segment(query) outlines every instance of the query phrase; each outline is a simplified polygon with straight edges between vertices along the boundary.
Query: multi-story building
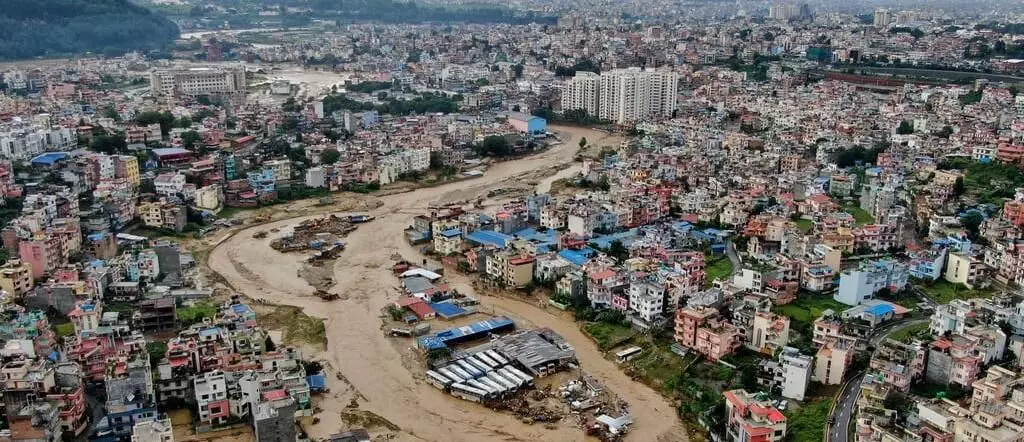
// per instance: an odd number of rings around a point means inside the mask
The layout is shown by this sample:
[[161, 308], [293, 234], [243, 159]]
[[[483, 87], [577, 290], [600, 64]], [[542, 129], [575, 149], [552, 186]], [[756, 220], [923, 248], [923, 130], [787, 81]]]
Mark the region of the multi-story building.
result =
[[849, 305], [857, 305], [866, 299], [872, 299], [875, 294], [882, 289], [886, 289], [892, 292], [897, 292], [905, 288], [908, 282], [909, 272], [906, 265], [891, 259], [882, 259], [863, 263], [856, 269], [846, 271], [841, 274], [838, 292], [833, 296], [836, 301]]
[[21, 297], [28, 293], [32, 290], [34, 283], [33, 274], [31, 265], [18, 259], [10, 259], [0, 267], [0, 289], [17, 298]]
[[227, 386], [224, 373], [217, 371], [209, 371], [196, 376], [193, 382], [193, 387], [199, 414], [199, 421], [206, 425], [224, 424], [230, 417], [231, 408], [227, 395]]
[[661, 320], [663, 313], [663, 307], [665, 292], [664, 287], [648, 282], [638, 282], [630, 285], [628, 296], [630, 314], [641, 321], [641, 323], [650, 325]]
[[742, 389], [727, 391], [724, 394], [726, 401], [726, 440], [730, 442], [780, 442], [785, 438], [787, 431], [787, 419], [779, 410], [766, 401], [759, 401], [751, 394]]
[[144, 421], [136, 423], [133, 429], [132, 434], [131, 442], [174, 442], [172, 424], [170, 419], [158, 419], [150, 421]]
[[599, 109], [599, 97], [601, 82], [599, 75], [592, 72], [578, 71], [575, 76], [566, 83], [562, 93], [561, 104], [563, 111], [568, 110], [584, 110], [590, 115], [594, 116], [598, 115]]
[[758, 312], [754, 314], [752, 323], [747, 332], [746, 341], [745, 345], [752, 350], [772, 355], [789, 343], [789, 339], [790, 321], [788, 317], [781, 316], [768, 312]]
[[927, 353], [927, 368], [925, 372], [925, 377], [928, 381], [943, 385], [958, 384], [966, 388], [971, 386], [979, 375], [984, 359], [978, 348], [978, 341], [963, 335], [954, 335], [950, 338], [941, 338], [931, 343]]
[[176, 94], [189, 95], [195, 95], [242, 92], [246, 91], [246, 75], [243, 67], [226, 69], [222, 68], [159, 69], [150, 73], [150, 83], [151, 93], [155, 96], [171, 96]]
[[775, 360], [763, 361], [761, 368], [762, 372], [765, 377], [764, 382], [758, 381], [769, 387], [774, 391], [778, 391], [783, 397], [803, 401], [812, 376], [813, 358], [802, 354], [797, 349], [790, 347], [783, 347]]
[[598, 116], [604, 119], [623, 124], [653, 119], [671, 117], [676, 109], [676, 100], [679, 77], [675, 72], [650, 69], [629, 68], [602, 72], [600, 77], [599, 106]]
[[907, 392], [912, 382], [921, 378], [925, 371], [926, 349], [918, 343], [907, 344], [888, 339], [881, 343], [871, 359], [869, 366], [872, 374], [884, 384], [898, 391]]
[[856, 339], [844, 336], [830, 338], [820, 347], [815, 357], [814, 380], [826, 385], [836, 385], [841, 384], [845, 375], [845, 371], [852, 362], [855, 351]]

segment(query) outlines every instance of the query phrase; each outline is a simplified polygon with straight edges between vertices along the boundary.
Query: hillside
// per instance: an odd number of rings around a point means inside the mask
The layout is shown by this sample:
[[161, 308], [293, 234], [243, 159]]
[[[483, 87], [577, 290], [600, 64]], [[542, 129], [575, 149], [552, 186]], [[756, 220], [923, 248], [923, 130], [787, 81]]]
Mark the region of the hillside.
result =
[[86, 52], [117, 54], [132, 50], [147, 50], [159, 48], [171, 42], [179, 36], [179, 30], [174, 23], [126, 0], [3, 0], [0, 9], [0, 59], [12, 59], [79, 54]]

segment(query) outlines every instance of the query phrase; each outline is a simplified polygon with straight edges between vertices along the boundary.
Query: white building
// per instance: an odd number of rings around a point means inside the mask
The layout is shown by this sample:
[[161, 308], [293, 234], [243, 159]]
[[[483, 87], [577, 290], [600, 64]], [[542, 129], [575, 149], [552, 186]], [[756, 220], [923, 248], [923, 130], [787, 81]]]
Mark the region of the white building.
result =
[[629, 291], [629, 310], [636, 317], [649, 324], [659, 320], [662, 316], [664, 301], [664, 287], [655, 284], [643, 282], [631, 284]]
[[263, 162], [262, 166], [271, 168], [274, 172], [274, 177], [277, 182], [286, 181], [290, 180], [291, 176], [291, 161], [285, 158], [285, 159], [272, 160]]
[[891, 23], [892, 19], [892, 15], [890, 10], [882, 8], [874, 10], [873, 22], [873, 26], [878, 27], [887, 27]]
[[834, 296], [835, 300], [844, 304], [853, 306], [858, 305], [866, 299], [870, 299], [882, 289], [887, 289], [892, 292], [896, 292], [905, 288], [908, 282], [909, 272], [906, 265], [893, 260], [879, 260], [870, 262], [862, 263], [859, 268], [843, 272], [840, 277], [839, 289]]
[[670, 118], [676, 109], [676, 101], [679, 77], [675, 72], [650, 69], [627, 68], [602, 73], [599, 96], [599, 117], [621, 124], [641, 121], [654, 118]]
[[186, 178], [184, 174], [169, 173], [165, 173], [157, 176], [154, 181], [155, 192], [160, 195], [169, 196], [173, 196], [179, 193], [182, 193], [186, 183]]
[[236, 68], [199, 68], [154, 70], [150, 75], [151, 87], [151, 92], [154, 96], [179, 94], [194, 95], [241, 92], [246, 90], [246, 75], [243, 67]]
[[802, 354], [797, 349], [790, 347], [784, 347], [779, 354], [775, 373], [774, 384], [780, 388], [782, 396], [791, 399], [803, 401], [812, 376], [813, 358]]
[[77, 133], [72, 129], [60, 127], [52, 128], [41, 126], [35, 123], [15, 122], [0, 127], [0, 157], [16, 160], [27, 160], [41, 153], [48, 151], [66, 151], [74, 149], [77, 145]]
[[588, 114], [619, 123], [632, 123], [654, 118], [671, 117], [676, 108], [676, 101], [679, 77], [675, 72], [664, 70], [629, 68], [604, 72], [599, 75], [589, 72], [578, 72], [565, 86], [562, 96], [562, 110], [585, 110]]
[[325, 168], [320, 166], [312, 167], [306, 170], [305, 179], [305, 186], [313, 188], [319, 188], [326, 187], [326, 181], [327, 173]]
[[211, 422], [215, 419], [221, 419], [226, 422], [226, 418], [216, 418], [212, 415], [224, 415], [226, 410], [216, 409], [210, 406], [215, 403], [227, 403], [227, 386], [225, 377], [223, 373], [218, 371], [204, 373], [195, 377], [194, 382], [194, 392], [199, 414], [200, 421], [204, 423], [224, 423], [222, 422]]
[[574, 77], [566, 84], [562, 94], [561, 102], [563, 110], [584, 110], [590, 115], [597, 115], [599, 110], [599, 102], [600, 76], [592, 72], [582, 72], [576, 72]]
[[134, 425], [132, 435], [131, 442], [174, 442], [171, 419], [163, 419], [138, 422]]

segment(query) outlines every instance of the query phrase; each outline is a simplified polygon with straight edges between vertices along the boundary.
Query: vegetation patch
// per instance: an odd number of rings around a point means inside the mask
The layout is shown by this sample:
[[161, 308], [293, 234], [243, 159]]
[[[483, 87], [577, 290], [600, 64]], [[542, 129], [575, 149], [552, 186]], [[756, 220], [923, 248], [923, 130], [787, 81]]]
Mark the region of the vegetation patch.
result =
[[634, 338], [635, 333], [631, 327], [620, 323], [602, 322], [592, 322], [584, 325], [583, 329], [597, 344], [602, 351], [605, 351], [623, 344]]
[[295, 345], [306, 344], [317, 346], [322, 349], [326, 349], [326, 331], [324, 321], [307, 315], [299, 308], [290, 306], [275, 306], [273, 310], [258, 315], [258, 322], [265, 328], [269, 330], [281, 330], [284, 334], [283, 339], [285, 344]]
[[962, 284], [952, 283], [941, 279], [936, 281], [928, 283], [915, 284], [915, 286], [922, 291], [939, 304], [946, 304], [954, 300], [960, 299], [983, 298], [991, 297], [995, 292], [990, 289], [971, 289]]

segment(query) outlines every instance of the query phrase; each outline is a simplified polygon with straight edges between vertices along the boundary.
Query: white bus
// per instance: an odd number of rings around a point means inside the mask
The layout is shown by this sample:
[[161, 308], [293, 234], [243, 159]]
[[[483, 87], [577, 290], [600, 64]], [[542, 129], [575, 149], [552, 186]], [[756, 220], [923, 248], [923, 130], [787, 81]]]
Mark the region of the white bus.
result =
[[487, 397], [487, 393], [483, 391], [465, 384], [457, 383], [451, 385], [450, 390], [451, 390], [451, 394], [457, 397], [475, 402], [481, 402]]
[[616, 359], [617, 363], [621, 364], [626, 362], [632, 359], [644, 350], [642, 348], [634, 346], [620, 351], [616, 353]]
[[487, 350], [485, 353], [493, 359], [500, 365], [505, 365], [509, 363], [509, 361], [501, 355], [495, 350]]
[[441, 390], [446, 390], [449, 385], [453, 383], [450, 379], [434, 371], [430, 370], [426, 372], [427, 381], [432, 385]]

